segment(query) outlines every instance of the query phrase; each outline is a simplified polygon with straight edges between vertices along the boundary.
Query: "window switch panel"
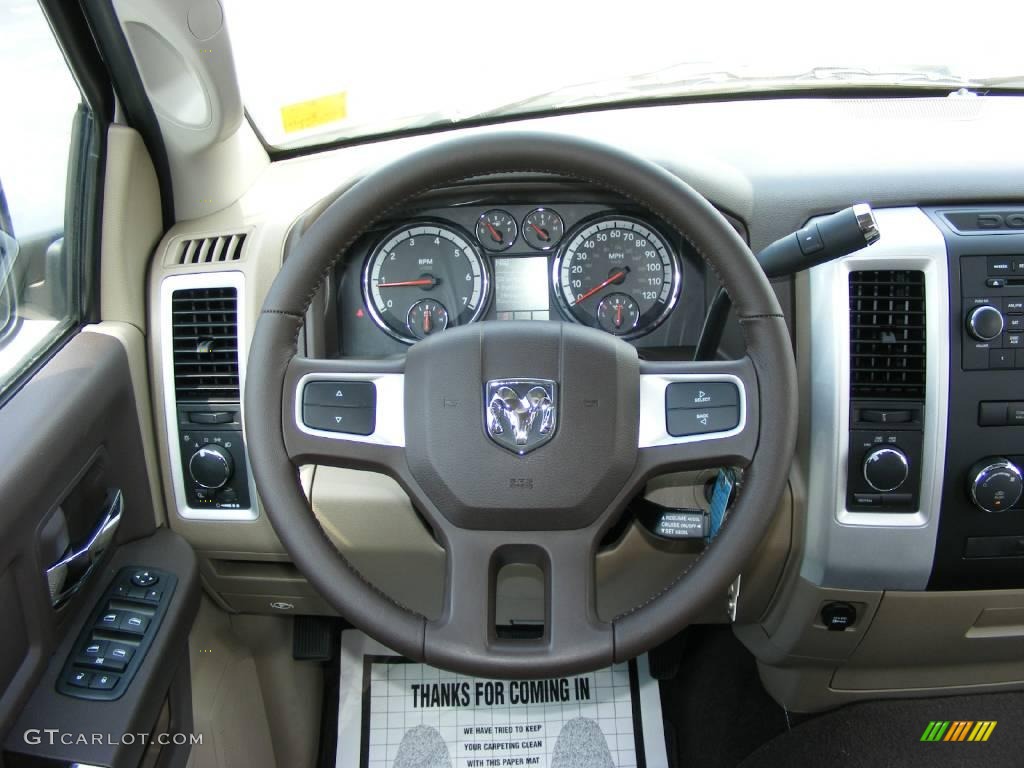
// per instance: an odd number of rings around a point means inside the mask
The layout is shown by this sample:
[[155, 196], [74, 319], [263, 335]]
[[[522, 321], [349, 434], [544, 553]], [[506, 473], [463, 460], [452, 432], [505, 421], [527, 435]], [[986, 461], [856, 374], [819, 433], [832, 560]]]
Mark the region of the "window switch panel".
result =
[[119, 571], [85, 623], [57, 682], [57, 690], [64, 695], [98, 701], [116, 700], [122, 696], [142, 663], [172, 599], [177, 579], [173, 574], [142, 567], [126, 567]]

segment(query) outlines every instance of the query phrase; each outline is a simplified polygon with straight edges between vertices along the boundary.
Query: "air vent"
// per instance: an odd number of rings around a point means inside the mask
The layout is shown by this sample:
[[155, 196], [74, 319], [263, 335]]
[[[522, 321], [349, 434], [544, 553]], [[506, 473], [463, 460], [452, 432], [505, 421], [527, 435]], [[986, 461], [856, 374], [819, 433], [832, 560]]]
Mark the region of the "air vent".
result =
[[176, 290], [172, 297], [172, 326], [175, 391], [177, 402], [239, 401], [239, 377], [237, 323], [237, 293], [235, 288], [216, 287]]
[[924, 273], [920, 271], [900, 270], [851, 272], [849, 279], [850, 344], [850, 391], [853, 398], [924, 399], [925, 379], [926, 370]]
[[212, 237], [186, 240], [182, 242], [177, 261], [178, 265], [211, 263], [232, 262], [241, 260], [244, 245], [246, 238], [245, 232]]

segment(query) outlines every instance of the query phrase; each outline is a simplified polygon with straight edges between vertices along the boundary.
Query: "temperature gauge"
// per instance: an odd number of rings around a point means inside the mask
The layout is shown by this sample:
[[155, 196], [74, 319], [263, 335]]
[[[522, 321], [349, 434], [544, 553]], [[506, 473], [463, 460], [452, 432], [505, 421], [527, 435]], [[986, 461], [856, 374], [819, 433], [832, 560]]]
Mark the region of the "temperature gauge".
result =
[[527, 215], [523, 222], [523, 237], [530, 246], [536, 249], [545, 251], [554, 248], [562, 238], [564, 231], [564, 224], [559, 214], [552, 210], [544, 208], [538, 208]]
[[636, 326], [639, 320], [640, 313], [639, 306], [634, 299], [623, 293], [612, 293], [603, 298], [599, 303], [597, 309], [597, 319], [601, 328], [613, 334], [624, 335], [631, 332]]
[[409, 311], [407, 324], [410, 332], [416, 339], [422, 339], [430, 335], [444, 330], [448, 326], [449, 318], [448, 313], [444, 305], [434, 299], [423, 299], [413, 304]]
[[506, 250], [515, 242], [518, 230], [516, 220], [508, 213], [499, 209], [492, 209], [479, 217], [476, 227], [476, 236], [483, 248], [490, 251], [498, 252]]

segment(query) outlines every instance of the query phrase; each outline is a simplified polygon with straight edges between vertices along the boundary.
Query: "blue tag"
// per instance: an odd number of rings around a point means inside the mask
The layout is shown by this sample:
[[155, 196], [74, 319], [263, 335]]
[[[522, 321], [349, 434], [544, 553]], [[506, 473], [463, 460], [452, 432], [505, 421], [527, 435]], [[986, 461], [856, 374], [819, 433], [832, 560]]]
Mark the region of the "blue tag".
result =
[[718, 475], [710, 504], [710, 528], [708, 540], [712, 540], [717, 534], [723, 522], [728, 508], [735, 482], [734, 473], [729, 469], [720, 469]]

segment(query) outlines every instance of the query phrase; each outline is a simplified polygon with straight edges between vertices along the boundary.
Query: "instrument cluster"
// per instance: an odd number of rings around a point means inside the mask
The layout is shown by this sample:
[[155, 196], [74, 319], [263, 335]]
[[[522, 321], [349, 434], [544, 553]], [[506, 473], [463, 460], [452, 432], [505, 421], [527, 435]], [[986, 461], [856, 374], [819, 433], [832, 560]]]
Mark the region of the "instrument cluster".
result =
[[[368, 319], [393, 341], [408, 345], [452, 327], [482, 320], [562, 320], [588, 325], [631, 341], [647, 336], [663, 325], [678, 307], [685, 282], [694, 278], [699, 313], [704, 313], [703, 270], [690, 268], [700, 261], [684, 251], [677, 235], [673, 240], [662, 223], [626, 207], [571, 202], [486, 205], [482, 202], [415, 211], [368, 236], [362, 250], [352, 255], [339, 285], [339, 302], [351, 308], [358, 278], [358, 319]], [[351, 336], [351, 327], [341, 323], [341, 336]], [[346, 316], [339, 306], [339, 320]]]

